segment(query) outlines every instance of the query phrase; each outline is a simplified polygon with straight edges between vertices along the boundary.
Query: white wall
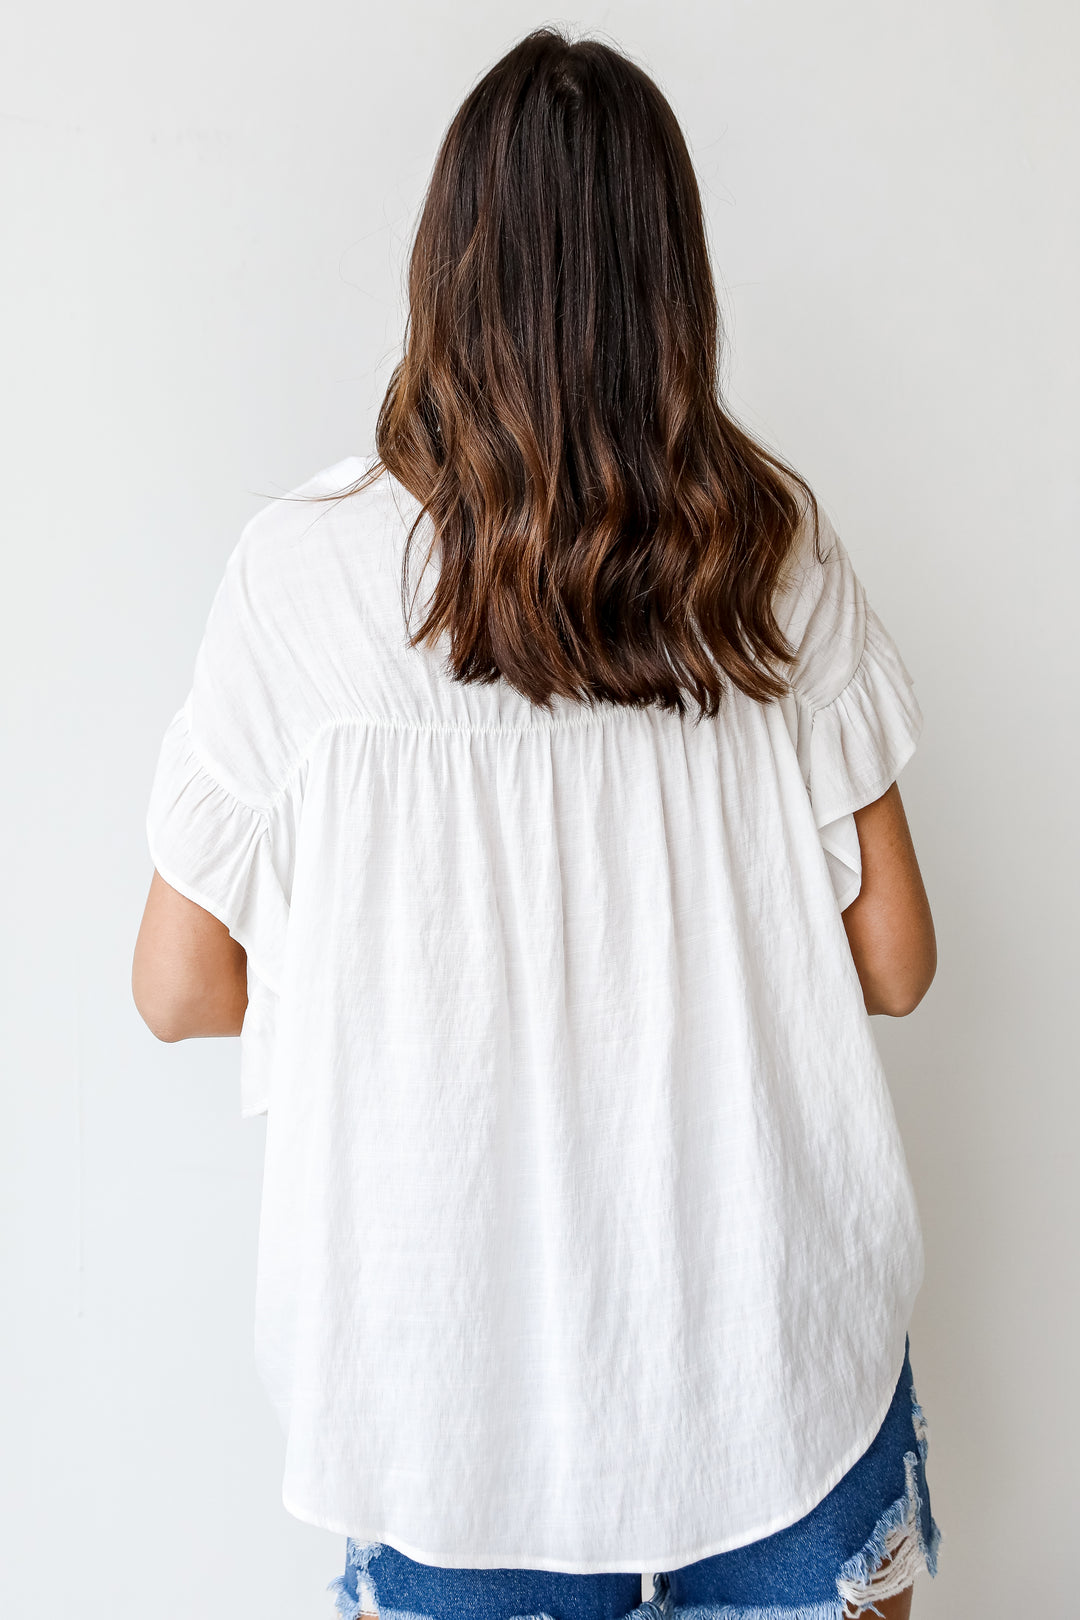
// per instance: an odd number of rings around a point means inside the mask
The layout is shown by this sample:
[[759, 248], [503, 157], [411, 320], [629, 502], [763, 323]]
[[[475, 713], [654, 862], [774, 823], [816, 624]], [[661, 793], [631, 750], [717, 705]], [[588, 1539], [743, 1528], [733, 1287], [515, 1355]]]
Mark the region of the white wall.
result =
[[[24, 0], [7, 33], [3, 65], [3, 472], [6, 888], [3, 1037], [4, 1336], [0, 1599], [21, 1620], [74, 1609], [86, 1620], [326, 1617], [344, 1541], [291, 1520], [280, 1505], [281, 1441], [252, 1369], [251, 1333], [262, 1123], [239, 1121], [236, 1042], [158, 1045], [139, 1022], [128, 991], [131, 952], [150, 872], [142, 819], [161, 731], [183, 695], [213, 589], [242, 522], [262, 501], [346, 453], [365, 450], [400, 332], [400, 262], [441, 129], [477, 73], [544, 15], [511, 0], [457, 10], [418, 0], [392, 6], [195, 0], [183, 7]], [[1069, 108], [1079, 24], [1065, 0], [847, 0], [624, 4], [574, 18], [642, 58], [674, 101], [699, 164], [733, 331], [733, 399], [815, 482], [917, 681], [927, 726], [902, 786], [939, 928], [940, 973], [909, 1021], [876, 1020], [924, 1214], [929, 1269], [911, 1335], [917, 1385], [931, 1423], [930, 1484], [945, 1538], [940, 1578], [917, 1596], [919, 1617], [1069, 1614], [1075, 1604], [1073, 1478], [1077, 1434], [1076, 909], [1077, 126]]]

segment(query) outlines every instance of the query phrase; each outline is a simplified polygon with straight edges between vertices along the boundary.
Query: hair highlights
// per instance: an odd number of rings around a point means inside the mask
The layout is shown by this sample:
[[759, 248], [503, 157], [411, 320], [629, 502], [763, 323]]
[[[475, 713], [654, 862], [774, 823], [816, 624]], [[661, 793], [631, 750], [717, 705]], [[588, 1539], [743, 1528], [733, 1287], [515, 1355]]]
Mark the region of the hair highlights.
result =
[[448, 636], [450, 673], [462, 682], [506, 680], [538, 705], [554, 697], [685, 710], [687, 694], [705, 715], [717, 713], [726, 678], [757, 700], [781, 696], [788, 684], [775, 669], [793, 656], [773, 615], [774, 593], [802, 520], [817, 507], [806, 483], [735, 424], [720, 396], [720, 323], [697, 182], [681, 129], [667, 100], [644, 71], [609, 46], [543, 28], [528, 35], [480, 80], [456, 113], [439, 151], [411, 254], [407, 340], [378, 415], [375, 464], [358, 488], [386, 469], [422, 504], [406, 548], [402, 590], [407, 625], [409, 556], [421, 518], [430, 517], [439, 576], [411, 645]]

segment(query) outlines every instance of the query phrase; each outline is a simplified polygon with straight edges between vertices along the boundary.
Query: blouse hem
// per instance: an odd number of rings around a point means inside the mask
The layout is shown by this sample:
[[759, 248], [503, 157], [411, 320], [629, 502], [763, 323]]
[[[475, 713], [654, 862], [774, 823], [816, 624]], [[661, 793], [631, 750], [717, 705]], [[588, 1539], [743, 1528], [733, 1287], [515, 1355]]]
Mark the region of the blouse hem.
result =
[[445, 1551], [422, 1548], [391, 1531], [360, 1530], [300, 1505], [283, 1487], [282, 1502], [287, 1512], [299, 1521], [360, 1542], [386, 1544], [419, 1563], [435, 1567], [462, 1569], [526, 1569], [578, 1575], [633, 1573], [666, 1573], [750, 1544], [788, 1528], [810, 1513], [832, 1490], [869, 1447], [888, 1415], [903, 1368], [905, 1350], [871, 1424], [810, 1493], [791, 1509], [783, 1511], [755, 1529], [671, 1553], [653, 1553], [636, 1558], [593, 1560], [563, 1559], [531, 1554], [448, 1555]]

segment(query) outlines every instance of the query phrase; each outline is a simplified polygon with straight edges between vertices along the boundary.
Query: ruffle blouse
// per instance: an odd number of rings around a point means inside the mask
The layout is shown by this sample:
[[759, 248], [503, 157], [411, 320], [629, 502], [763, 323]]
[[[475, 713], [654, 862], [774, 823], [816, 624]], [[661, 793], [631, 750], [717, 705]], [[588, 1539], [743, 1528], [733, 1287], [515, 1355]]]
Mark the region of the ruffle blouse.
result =
[[[729, 687], [716, 718], [557, 700], [547, 713], [505, 684], [465, 685], [447, 675], [446, 647], [408, 648], [400, 594], [402, 548], [417, 502], [388, 475], [336, 502], [275, 501], [252, 519], [226, 562], [184, 701], [165, 730], [146, 816], [150, 854], [165, 881], [220, 919], [247, 952], [249, 999], [241, 1040], [241, 1112], [267, 1115], [255, 1322], [258, 1371], [286, 1435], [283, 1503], [297, 1518], [440, 1565], [602, 1571], [672, 1569], [792, 1524], [825, 1496], [876, 1434], [896, 1385], [923, 1263], [917, 1210], [888, 1089], [840, 914], [861, 888], [855, 810], [881, 796], [911, 757], [923, 723], [911, 676], [824, 515], [819, 562], [806, 526], [778, 596], [778, 620], [799, 651], [785, 698], [762, 704]], [[310, 480], [294, 497], [345, 490], [369, 464], [353, 457]]]

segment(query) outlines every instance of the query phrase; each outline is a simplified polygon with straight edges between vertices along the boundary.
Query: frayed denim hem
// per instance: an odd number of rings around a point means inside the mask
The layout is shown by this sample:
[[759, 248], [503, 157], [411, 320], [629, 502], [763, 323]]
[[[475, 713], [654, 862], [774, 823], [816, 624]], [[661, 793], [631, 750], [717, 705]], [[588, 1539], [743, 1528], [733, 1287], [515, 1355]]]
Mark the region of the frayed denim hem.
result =
[[[665, 1620], [661, 1606], [653, 1601], [646, 1601], [625, 1616], [623, 1620]], [[430, 1620], [430, 1616], [420, 1615], [412, 1612], [386, 1608], [378, 1610], [379, 1620]], [[510, 1616], [507, 1620], [553, 1620], [544, 1610], [533, 1614]]]
[[338, 1576], [328, 1584], [326, 1590], [334, 1595], [335, 1610], [342, 1620], [356, 1620], [362, 1611], [358, 1600], [350, 1593], [346, 1576]]
[[878, 1605], [910, 1587], [921, 1570], [935, 1577], [941, 1533], [931, 1516], [929, 1538], [923, 1536], [915, 1452], [906, 1454], [907, 1490], [879, 1519], [873, 1532], [859, 1552], [842, 1566], [837, 1578], [838, 1597], [811, 1604], [753, 1606], [727, 1605], [674, 1606], [667, 1597], [665, 1577], [657, 1576], [658, 1599], [651, 1606], [660, 1608], [662, 1620], [852, 1620], [871, 1614], [881, 1615]]
[[336, 1610], [342, 1620], [357, 1620], [361, 1614], [378, 1614], [378, 1607], [369, 1572], [370, 1562], [383, 1550], [380, 1543], [359, 1544], [350, 1539], [347, 1544], [347, 1572], [328, 1583], [326, 1590], [334, 1595]]
[[671, 1606], [665, 1610], [665, 1620], [842, 1620], [843, 1610], [840, 1601], [828, 1601], [806, 1605], [773, 1605], [762, 1607], [750, 1607], [734, 1605], [719, 1605]]
[[912, 1398], [912, 1419], [918, 1451], [905, 1453], [906, 1492], [881, 1517], [863, 1549], [841, 1567], [836, 1585], [844, 1606], [839, 1612], [841, 1620], [851, 1620], [868, 1613], [881, 1614], [876, 1604], [892, 1598], [912, 1585], [916, 1575], [924, 1570], [932, 1577], [936, 1577], [941, 1533], [931, 1513], [927, 1512], [925, 1533], [923, 1505], [918, 1484], [918, 1465], [925, 1467], [928, 1451], [928, 1428], [922, 1407]]
[[[338, 1591], [337, 1608], [343, 1620], [355, 1620], [360, 1614], [378, 1614], [380, 1620], [431, 1620], [430, 1616], [414, 1614], [412, 1609], [365, 1609], [348, 1589], [348, 1577], [341, 1575], [334, 1581], [330, 1581], [328, 1591]], [[631, 1611], [624, 1620], [664, 1620], [664, 1613], [657, 1602], [645, 1602]], [[537, 1615], [510, 1615], [507, 1620], [552, 1620], [552, 1616], [541, 1611]]]
[[[431, 1620], [431, 1616], [379, 1606], [373, 1582], [369, 1572], [370, 1562], [383, 1550], [380, 1543], [358, 1545], [350, 1542], [346, 1573], [329, 1582], [326, 1590], [334, 1595], [336, 1609], [342, 1620], [358, 1620], [359, 1615], [370, 1614], [378, 1616], [378, 1620]], [[647, 1599], [626, 1616], [624, 1620], [667, 1620], [661, 1603]], [[535, 1614], [512, 1616], [507, 1620], [553, 1620], [552, 1616], [542, 1611]]]
[[[875, 1606], [907, 1589], [921, 1569], [936, 1576], [940, 1531], [931, 1517], [929, 1541], [924, 1540], [921, 1527], [919, 1494], [915, 1474], [915, 1452], [906, 1456], [909, 1489], [880, 1518], [863, 1548], [842, 1566], [837, 1579], [838, 1598], [809, 1604], [753, 1606], [729, 1605], [674, 1606], [663, 1590], [658, 1600], [663, 1620], [850, 1620], [882, 1612]], [[658, 1588], [664, 1577], [657, 1577]]]
[[[658, 1605], [652, 1602], [646, 1602], [626, 1616], [624, 1620], [663, 1620], [662, 1613]], [[415, 1614], [409, 1611], [401, 1611], [389, 1609], [379, 1610], [379, 1620], [430, 1620], [429, 1616]], [[546, 1612], [540, 1611], [533, 1614], [508, 1617], [508, 1620], [554, 1620]]]
[[[758, 1607], [754, 1608], [725, 1606], [716, 1608], [702, 1609], [700, 1613], [709, 1615], [711, 1620], [841, 1620], [843, 1613], [841, 1605], [830, 1601], [811, 1605]], [[680, 1615], [688, 1611], [678, 1611]]]
[[[653, 1601], [646, 1601], [626, 1616], [624, 1620], [666, 1620], [659, 1604]], [[385, 1608], [377, 1611], [380, 1620], [431, 1620], [431, 1617], [410, 1612]], [[511, 1616], [507, 1620], [553, 1620], [546, 1612], [541, 1611], [535, 1614]], [[345, 1620], [356, 1620], [350, 1614]]]

